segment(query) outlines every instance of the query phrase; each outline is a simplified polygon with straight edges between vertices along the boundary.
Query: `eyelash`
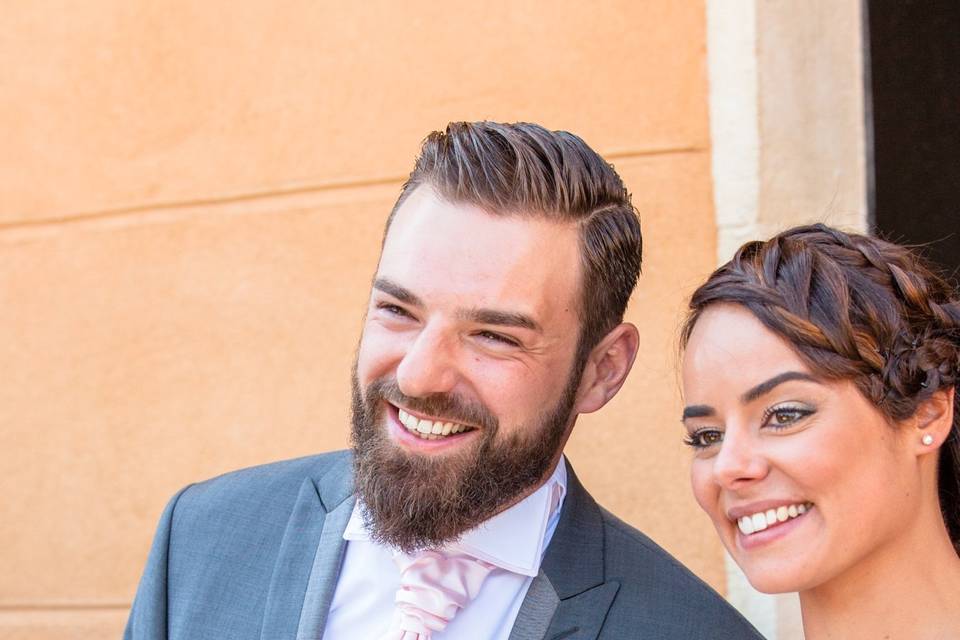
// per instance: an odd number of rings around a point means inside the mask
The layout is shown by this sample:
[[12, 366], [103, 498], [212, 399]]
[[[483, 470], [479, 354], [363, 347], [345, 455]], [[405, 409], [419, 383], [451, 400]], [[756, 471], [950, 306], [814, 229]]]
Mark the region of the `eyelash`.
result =
[[722, 432], [716, 429], [710, 428], [703, 428], [705, 429], [700, 429], [687, 436], [682, 440], [684, 444], [695, 449], [706, 449], [718, 443], [705, 443], [702, 439], [707, 433], [715, 433], [722, 437]]
[[[512, 347], [518, 347], [519, 343], [515, 340], [506, 336], [490, 331], [481, 331], [475, 334], [475, 335], [486, 340]], [[408, 318], [414, 317], [403, 308], [395, 304], [386, 302], [381, 302], [376, 305], [377, 309], [399, 317]]]
[[519, 343], [512, 339], [497, 333], [489, 331], [480, 331], [476, 335], [484, 339], [502, 344], [507, 346], [514, 347], [519, 346]]
[[[814, 410], [804, 408], [796, 406], [778, 406], [767, 409], [763, 414], [762, 425], [777, 431], [789, 428], [804, 418], [814, 413]], [[705, 449], [720, 443], [723, 435], [720, 430], [713, 428], [701, 428], [683, 438], [684, 444], [695, 449]], [[784, 424], [770, 423], [772, 416], [791, 414], [796, 417]], [[715, 434], [720, 439], [709, 443], [704, 441], [704, 437]]]
[[[797, 406], [788, 406], [782, 406], [772, 407], [766, 410], [763, 415], [763, 425], [768, 426], [776, 430], [780, 430], [788, 428], [800, 420], [812, 414], [813, 410]], [[789, 415], [795, 415], [795, 418], [786, 423], [770, 423], [770, 419], [776, 416]]]
[[412, 317], [405, 309], [395, 304], [382, 302], [376, 305], [377, 310], [382, 310], [393, 315], [404, 317]]

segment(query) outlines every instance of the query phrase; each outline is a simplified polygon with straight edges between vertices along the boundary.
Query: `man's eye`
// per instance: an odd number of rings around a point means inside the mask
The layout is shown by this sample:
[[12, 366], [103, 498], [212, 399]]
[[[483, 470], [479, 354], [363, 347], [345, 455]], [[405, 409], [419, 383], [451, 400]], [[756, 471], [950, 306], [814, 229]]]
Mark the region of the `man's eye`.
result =
[[376, 308], [389, 314], [394, 316], [407, 318], [412, 317], [405, 309], [394, 304], [388, 303], [377, 303]]
[[719, 430], [711, 428], [704, 428], [693, 432], [684, 439], [684, 443], [696, 449], [704, 449], [721, 443], [723, 438], [723, 433]]
[[476, 335], [486, 341], [493, 342], [501, 345], [515, 347], [519, 346], [519, 343], [515, 340], [504, 335], [489, 331], [482, 331], [476, 334]]

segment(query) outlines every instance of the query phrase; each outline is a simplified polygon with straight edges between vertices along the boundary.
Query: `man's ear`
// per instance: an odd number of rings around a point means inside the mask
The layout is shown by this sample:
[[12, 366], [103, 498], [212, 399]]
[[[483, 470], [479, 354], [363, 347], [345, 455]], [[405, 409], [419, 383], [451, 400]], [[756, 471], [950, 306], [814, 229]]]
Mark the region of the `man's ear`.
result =
[[[922, 454], [937, 451], [950, 434], [954, 419], [954, 408], [955, 388], [939, 389], [919, 404], [912, 419], [915, 434], [918, 453]], [[932, 442], [928, 439], [929, 445], [922, 441], [928, 435], [932, 437]]]
[[621, 323], [607, 334], [592, 350], [587, 359], [576, 397], [574, 408], [574, 413], [589, 413], [600, 409], [619, 391], [632, 367], [638, 350], [639, 334], [635, 326], [629, 323]]

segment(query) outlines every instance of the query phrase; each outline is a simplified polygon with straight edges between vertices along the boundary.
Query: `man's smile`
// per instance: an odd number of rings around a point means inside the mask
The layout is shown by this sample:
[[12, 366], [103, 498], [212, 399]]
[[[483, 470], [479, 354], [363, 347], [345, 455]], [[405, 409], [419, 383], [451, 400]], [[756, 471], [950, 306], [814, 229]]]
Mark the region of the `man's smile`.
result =
[[409, 432], [422, 438], [432, 440], [441, 439], [464, 432], [474, 430], [474, 427], [449, 421], [444, 421], [438, 418], [422, 418], [414, 415], [398, 407], [398, 417], [400, 422]]
[[439, 416], [413, 413], [408, 409], [404, 409], [391, 402], [386, 402], [389, 430], [397, 443], [412, 451], [440, 451], [474, 438], [480, 434], [480, 427], [450, 420]]

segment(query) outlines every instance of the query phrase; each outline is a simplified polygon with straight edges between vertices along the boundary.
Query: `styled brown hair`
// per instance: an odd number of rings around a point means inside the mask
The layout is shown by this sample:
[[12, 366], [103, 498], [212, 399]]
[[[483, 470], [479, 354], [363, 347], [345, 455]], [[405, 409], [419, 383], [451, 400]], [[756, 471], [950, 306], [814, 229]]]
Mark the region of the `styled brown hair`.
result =
[[[748, 308], [767, 328], [789, 341], [802, 359], [818, 374], [826, 378], [852, 380], [890, 421], [901, 421], [913, 415], [919, 404], [940, 389], [957, 388], [960, 376], [960, 301], [956, 292], [926, 259], [905, 247], [862, 235], [845, 233], [821, 224], [792, 228], [766, 241], [749, 241], [738, 250], [732, 260], [715, 271], [691, 297], [689, 315], [682, 330], [681, 346], [685, 346], [703, 310], [716, 303], [735, 303]], [[955, 548], [960, 552], [960, 394], [955, 393], [953, 429], [940, 450], [938, 477], [939, 505]]]
[[612, 166], [575, 135], [564, 131], [550, 131], [536, 124], [485, 122], [451, 122], [444, 131], [435, 131], [425, 139], [415, 165], [387, 221], [387, 231], [398, 208], [417, 187], [428, 184], [442, 198], [451, 202], [476, 205], [493, 215], [535, 216], [556, 221], [576, 223], [579, 227], [583, 281], [579, 314], [581, 322], [577, 359], [578, 368], [582, 366], [591, 349], [614, 327], [621, 322], [641, 268], [642, 240], [638, 216], [623, 182]]

